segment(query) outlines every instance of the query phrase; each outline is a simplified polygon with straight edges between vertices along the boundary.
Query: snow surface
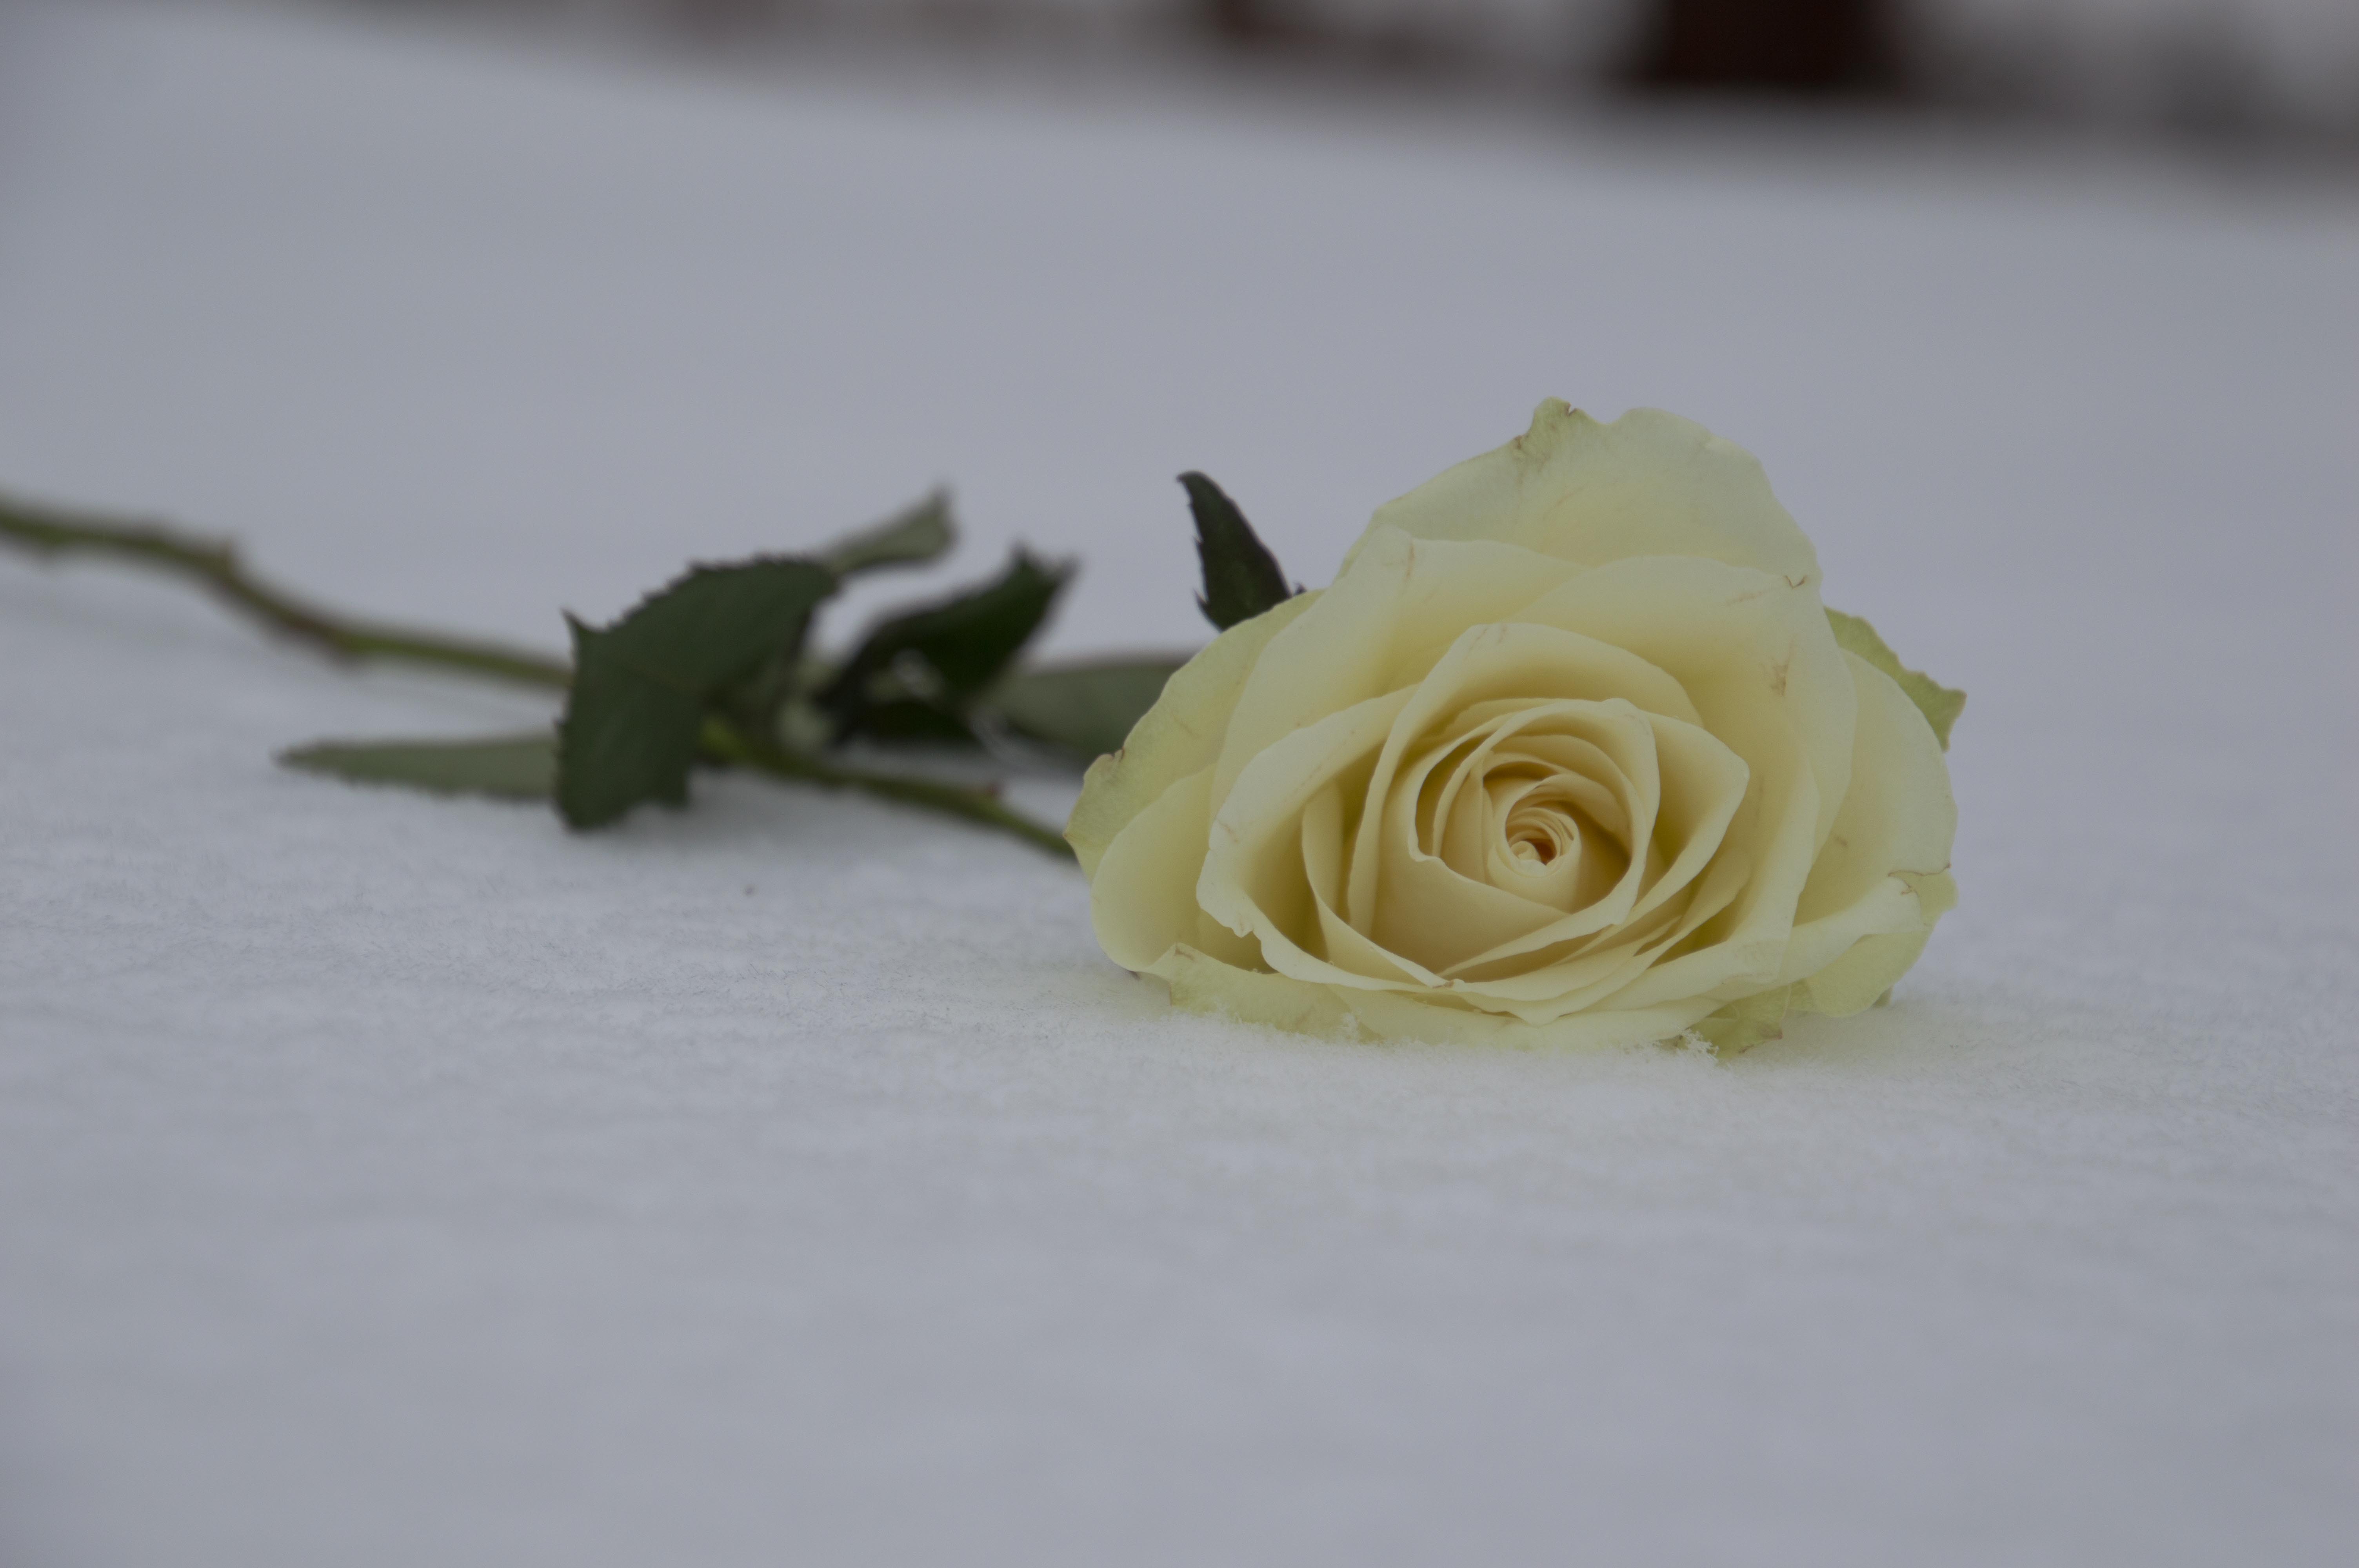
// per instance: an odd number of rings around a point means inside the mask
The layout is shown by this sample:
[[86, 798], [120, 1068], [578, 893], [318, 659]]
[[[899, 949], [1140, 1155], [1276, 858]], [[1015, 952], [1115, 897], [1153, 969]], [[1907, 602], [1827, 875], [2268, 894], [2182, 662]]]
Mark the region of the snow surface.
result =
[[0, 472], [14, 488], [236, 528], [267, 569], [353, 606], [555, 643], [559, 606], [603, 616], [687, 558], [803, 543], [954, 479], [976, 574], [1016, 536], [1088, 564], [1054, 641], [1067, 650], [1195, 640], [1178, 469], [1219, 475], [1301, 577], [1321, 579], [1374, 503], [1517, 430], [1539, 397], [1679, 408], [1755, 449], [1821, 548], [1832, 594], [1972, 698], [1954, 751], [1963, 901], [1890, 1010], [1802, 1028], [1731, 1065], [1656, 1051], [1591, 1058], [1314, 1043], [1180, 1016], [1096, 954], [1078, 875], [1016, 845], [871, 805], [732, 783], [587, 840], [532, 810], [343, 788], [272, 768], [274, 749], [316, 736], [494, 730], [542, 710], [477, 688], [317, 667], [171, 585], [0, 559], [0, 1556], [15, 1564], [1275, 1563], [2327, 1564], [2359, 1539], [2359, 848], [2351, 824], [2359, 708], [2359, 193], [2056, 148], [1781, 124], [1560, 124], [1128, 81], [979, 81], [877, 64], [717, 84], [271, 14], [60, 11], [0, 38]]

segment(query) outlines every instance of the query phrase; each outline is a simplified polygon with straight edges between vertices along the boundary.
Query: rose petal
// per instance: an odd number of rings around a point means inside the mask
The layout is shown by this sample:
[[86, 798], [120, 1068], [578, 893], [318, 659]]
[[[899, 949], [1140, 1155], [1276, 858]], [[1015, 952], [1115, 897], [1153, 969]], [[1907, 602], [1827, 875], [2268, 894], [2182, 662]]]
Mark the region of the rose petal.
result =
[[1257, 754], [1306, 725], [1423, 679], [1468, 626], [1508, 619], [1537, 596], [1574, 575], [1578, 568], [1511, 546], [1485, 544], [1419, 544], [1392, 530], [1377, 537], [1310, 609], [1272, 639], [1238, 695], [1215, 776], [1212, 803], [1217, 815], [1240, 773]]
[[1444, 982], [1426, 968], [1385, 949], [1350, 927], [1336, 911], [1342, 903], [1343, 862], [1343, 792], [1333, 784], [1313, 795], [1302, 813], [1300, 836], [1304, 870], [1318, 917], [1318, 941], [1309, 945], [1314, 956], [1372, 979], [1409, 981], [1423, 987], [1440, 987]]
[[1802, 984], [1813, 1010], [1833, 1016], [1846, 1016], [1875, 1004], [1913, 965], [1929, 939], [1934, 923], [1956, 904], [1956, 882], [1946, 871], [1927, 878], [1897, 873], [1915, 893], [1924, 924], [1919, 930], [1864, 937]]
[[1389, 983], [1419, 986], [1422, 981], [1387, 982], [1331, 964], [1310, 950], [1320, 940], [1317, 906], [1301, 849], [1301, 816], [1312, 799], [1351, 773], [1365, 767], [1411, 693], [1404, 690], [1366, 700], [1294, 732], [1260, 752], [1245, 768], [1212, 817], [1209, 847], [1196, 887], [1196, 901], [1205, 913], [1238, 935], [1257, 938], [1263, 960], [1278, 971], [1321, 982], [1361, 987]]
[[1583, 572], [1527, 608], [1527, 618], [1573, 626], [1638, 654], [1680, 680], [1709, 730], [1752, 770], [1746, 804], [1731, 821], [1724, 841], [1752, 870], [1728, 908], [1677, 953], [1639, 978], [1614, 1005], [1637, 1006], [1722, 987], [1759, 987], [1772, 982], [1783, 959], [1796, 901], [1848, 784], [1858, 696], [1813, 589], [1757, 572], [1696, 558], [1635, 558]]
[[1955, 831], [1956, 807], [1937, 737], [1919, 708], [1898, 684], [1859, 655], [1846, 654], [1860, 698], [1853, 776], [1843, 810], [1801, 894], [1781, 979], [1790, 981], [1814, 977], [1864, 937], [1926, 931], [1932, 923], [1903, 872], [1925, 877], [1946, 871]]
[[[1571, 912], [1499, 884], [1498, 878], [1470, 878], [1419, 847], [1408, 817], [1409, 794], [1401, 787], [1374, 823], [1364, 814], [1360, 844], [1376, 839], [1375, 854], [1355, 853], [1351, 921], [1387, 949], [1404, 954], [1434, 969], [1447, 969], [1506, 944], [1543, 942], [1604, 929], [1621, 921], [1637, 899], [1645, 862], [1629, 862], [1606, 895]], [[1587, 731], [1580, 737], [1613, 776], [1600, 781], [1622, 795], [1641, 842], [1651, 833], [1659, 794], [1653, 735], [1647, 717], [1625, 701], [1547, 703], [1497, 722], [1493, 735], [1460, 768], [1478, 768], [1493, 748], [1524, 726], [1541, 723]], [[1512, 898], [1519, 906], [1512, 919], [1484, 919], [1496, 898]], [[1373, 871], [1364, 890], [1356, 869], [1372, 861]], [[1496, 844], [1501, 842], [1495, 822], [1480, 829]], [[1559, 932], [1557, 938], [1534, 938], [1542, 930]], [[1461, 790], [1461, 800], [1479, 796], [1482, 792]]]
[[[1410, 705], [1387, 741], [1370, 781], [1371, 798], [1382, 798], [1394, 788], [1394, 776], [1413, 744], [1460, 713], [1508, 698], [1527, 707], [1534, 698], [1620, 699], [1635, 707], [1696, 722], [1701, 716], [1676, 679], [1613, 639], [1593, 636], [1558, 617], [1533, 614], [1535, 606], [1571, 587], [1578, 579], [1567, 579], [1548, 595], [1523, 606], [1513, 622], [1479, 625], [1462, 632], [1425, 672]], [[1367, 832], [1364, 827], [1353, 848], [1350, 919], [1361, 929], [1373, 929], [1379, 838]], [[1527, 563], [1537, 559], [1519, 550]]]
[[1380, 990], [1343, 989], [1280, 974], [1258, 972], [1228, 964], [1184, 946], [1176, 948], [1151, 971], [1169, 983], [1174, 1003], [1188, 1011], [1309, 1034], [1527, 1048], [1589, 1050], [1627, 1047], [1675, 1037], [1712, 1011], [1715, 1004], [1703, 1000], [1671, 1003], [1641, 1011], [1581, 1014], [1538, 1027], [1514, 1018]]
[[1267, 644], [1285, 628], [1313, 607], [1321, 596], [1315, 591], [1296, 596], [1259, 616], [1231, 627], [1171, 676], [1157, 703], [1136, 723], [1121, 750], [1095, 760], [1086, 773], [1082, 793], [1064, 831], [1086, 876], [1095, 881], [1101, 858], [1125, 827], [1179, 778], [1214, 762], [1242, 688]]
[[[1689, 888], [1723, 850], [1729, 825], [1744, 806], [1750, 771], [1740, 758], [1708, 733], [1693, 726], [1649, 715], [1657, 756], [1664, 761], [1658, 773], [1659, 806], [1648, 815], [1662, 823], [1652, 837], [1670, 836], [1678, 852], [1649, 885], [1614, 918], [1618, 926], [1638, 922]], [[1455, 968], [1471, 970], [1563, 943], [1603, 928], [1582, 915], [1534, 927], [1531, 932], [1462, 961]], [[1595, 967], [1567, 972], [1585, 977], [1566, 984], [1586, 984]], [[1713, 912], [1734, 897], [1735, 888], [1730, 884]], [[1701, 924], [1701, 916], [1686, 925], [1682, 936]], [[1525, 989], [1517, 995], [1534, 999], [1543, 993]], [[1743, 870], [1750, 859], [1732, 863]]]
[[1092, 885], [1091, 921], [1101, 946], [1115, 962], [1132, 970], [1145, 969], [1176, 943], [1193, 939], [1200, 913], [1192, 892], [1209, 832], [1209, 765], [1180, 780], [1139, 813], [1104, 850]]
[[1816, 589], [1787, 579], [1705, 560], [1665, 557], [1625, 559], [1574, 577], [1524, 608], [1522, 621], [1565, 627], [1626, 651], [1673, 677], [1694, 707], [1694, 713], [1675, 715], [1701, 725], [1759, 771], [1760, 762], [1748, 752], [1748, 738], [1779, 729], [1796, 736], [1817, 784], [1821, 812], [1811, 848], [1823, 841], [1848, 782], [1857, 697]]
[[1684, 911], [1674, 904], [1637, 928], [1604, 934], [1596, 944], [1544, 967], [1491, 978], [1453, 979], [1454, 995], [1486, 1011], [1508, 1013], [1533, 1024], [1546, 1024], [1579, 1012], [1647, 1011], [1660, 1003], [1648, 1003], [1635, 1010], [1614, 1006], [1614, 1001], [1665, 952], [1675, 947], [1724, 908], [1742, 876], [1721, 885], [1700, 889]]
[[1812, 546], [1773, 494], [1760, 464], [1750, 453], [1686, 419], [1655, 409], [1636, 409], [1606, 426], [1553, 398], [1540, 404], [1525, 436], [1457, 466], [1378, 510], [1345, 569], [1382, 528], [1395, 529], [1422, 540], [1495, 540], [1589, 566], [1641, 556], [1691, 556], [1755, 568], [1806, 584], [1818, 581], [1819, 568]]
[[1725, 845], [1728, 827], [1744, 806], [1752, 772], [1744, 759], [1702, 728], [1658, 716], [1651, 719], [1658, 756], [1661, 794], [1654, 838], [1675, 846], [1670, 860], [1653, 879], [1625, 918], [1639, 921], [1695, 881]]
[[1174, 1004], [1188, 1011], [1246, 1023], [1261, 1024], [1305, 1034], [1332, 1037], [1353, 1031], [1353, 1020], [1332, 988], [1302, 982], [1282, 975], [1233, 966], [1183, 945], [1173, 949], [1148, 970], [1168, 982]]
[[1107, 955], [1127, 968], [1143, 971], [1177, 943], [1186, 942], [1232, 961], [1252, 962], [1258, 955], [1252, 944], [1219, 927], [1198, 907], [1193, 892], [1209, 831], [1208, 795], [1211, 773], [1209, 766], [1180, 781], [1136, 816], [1103, 854], [1092, 890], [1091, 911], [1093, 929]]

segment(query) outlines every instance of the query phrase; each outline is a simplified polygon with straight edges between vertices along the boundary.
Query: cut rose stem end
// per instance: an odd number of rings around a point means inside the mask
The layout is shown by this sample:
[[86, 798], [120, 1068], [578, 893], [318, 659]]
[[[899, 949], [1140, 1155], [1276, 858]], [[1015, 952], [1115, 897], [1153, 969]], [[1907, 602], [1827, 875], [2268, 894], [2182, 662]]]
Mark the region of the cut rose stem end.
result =
[[571, 666], [561, 659], [495, 643], [349, 619], [308, 602], [247, 572], [234, 544], [156, 524], [113, 519], [0, 495], [0, 538], [37, 555], [112, 557], [191, 579], [271, 631], [288, 636], [339, 662], [386, 662], [421, 665], [548, 689], [564, 689], [571, 680]]

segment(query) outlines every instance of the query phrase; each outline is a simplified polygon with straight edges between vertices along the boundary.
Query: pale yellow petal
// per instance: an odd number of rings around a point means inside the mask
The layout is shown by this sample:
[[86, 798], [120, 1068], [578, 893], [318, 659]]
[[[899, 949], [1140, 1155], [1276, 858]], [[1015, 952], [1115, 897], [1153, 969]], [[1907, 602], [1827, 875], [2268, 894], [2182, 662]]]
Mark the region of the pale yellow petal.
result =
[[1852, 777], [1842, 811], [1803, 890], [1781, 979], [1799, 981], [1818, 973], [1862, 937], [1921, 930], [1930, 925], [1908, 882], [1895, 872], [1928, 875], [1947, 870], [1958, 816], [1945, 762], [1930, 726], [1899, 685], [1860, 655], [1845, 654], [1860, 699]]
[[1131, 970], [1145, 970], [1176, 943], [1196, 941], [1200, 914], [1194, 890], [1207, 849], [1211, 820], [1208, 801], [1212, 773], [1209, 764], [1176, 782], [1125, 825], [1103, 852], [1091, 883], [1091, 921], [1101, 946], [1115, 962]]
[[1422, 680], [1469, 626], [1511, 619], [1536, 597], [1577, 573], [1578, 568], [1513, 546], [1486, 544], [1423, 545], [1394, 531], [1378, 535], [1312, 607], [1272, 639], [1238, 696], [1215, 774], [1212, 803], [1217, 816], [1239, 773], [1261, 752], [1307, 724]]
[[1241, 968], [1184, 946], [1175, 948], [1150, 971], [1169, 983], [1173, 1003], [1184, 1010], [1244, 1023], [1258, 1024], [1310, 1035], [1332, 1037], [1353, 1032], [1352, 1018], [1332, 988], [1297, 980], [1282, 975]]
[[1634, 410], [1607, 426], [1552, 398], [1540, 405], [1527, 433], [1495, 450], [1455, 466], [1417, 490], [1378, 509], [1358, 549], [1365, 549], [1377, 530], [1389, 527], [1425, 540], [1496, 540], [1590, 566], [1638, 556], [1690, 556], [1756, 568], [1807, 584], [1818, 581], [1818, 561], [1807, 537], [1775, 497], [1760, 465], [1748, 452], [1686, 419], [1655, 409]]
[[1817, 784], [1822, 816], [1814, 837], [1822, 842], [1848, 782], [1857, 698], [1845, 660], [1814, 589], [1765, 573], [1701, 559], [1650, 557], [1625, 560], [1579, 574], [1529, 604], [1518, 618], [1526, 622], [1562, 626], [1631, 653], [1675, 678], [1696, 708], [1693, 719], [1759, 772], [1762, 762], [1747, 749], [1751, 737], [1779, 730], [1793, 735]]
[[1169, 983], [1174, 1003], [1187, 1011], [1312, 1035], [1569, 1051], [1623, 1048], [1674, 1039], [1713, 1009], [1708, 1000], [1676, 1003], [1640, 1011], [1582, 1014], [1545, 1026], [1389, 991], [1350, 990], [1229, 965], [1181, 946], [1152, 970]]
[[1215, 762], [1240, 691], [1270, 640], [1314, 606], [1321, 596], [1316, 591], [1293, 597], [1263, 614], [1228, 629], [1170, 676], [1158, 702], [1139, 719], [1121, 749], [1093, 762], [1065, 831], [1085, 875], [1094, 879], [1101, 858], [1125, 826], [1179, 779]]
[[1920, 930], [1863, 938], [1842, 956], [1800, 984], [1815, 1011], [1833, 1016], [1848, 1016], [1875, 1004], [1917, 962], [1938, 918], [1956, 903], [1956, 886], [1949, 873], [1923, 878], [1904, 878], [1917, 896], [1923, 920]]
[[1409, 980], [1423, 986], [1440, 987], [1440, 979], [1414, 963], [1385, 949], [1348, 925], [1340, 914], [1343, 875], [1343, 803], [1342, 788], [1331, 784], [1313, 795], [1300, 816], [1300, 840], [1303, 868], [1318, 921], [1317, 940], [1308, 944], [1313, 956], [1375, 980]]
[[[1649, 715], [1656, 739], [1661, 803], [1651, 815], [1657, 818], [1656, 840], [1668, 838], [1675, 853], [1667, 860], [1651, 858], [1644, 892], [1615, 914], [1615, 923], [1625, 929], [1637, 925], [1679, 894], [1692, 894], [1699, 880], [1723, 852], [1729, 826], [1744, 807], [1750, 772], [1741, 759], [1700, 728]], [[1562, 991], [1594, 984], [1605, 972], [1583, 948], [1568, 949], [1568, 957], [1530, 973], [1551, 978], [1536, 983], [1518, 981], [1509, 989], [1486, 981], [1485, 993], [1527, 1002], [1550, 995], [1537, 986], [1560, 979]], [[1473, 970], [1571, 941], [1600, 927], [1587, 920], [1575, 918], [1546, 925], [1456, 966], [1458, 971]], [[1676, 934], [1681, 939], [1733, 900], [1751, 860], [1740, 850], [1734, 850], [1711, 906], [1697, 910]], [[1673, 943], [1656, 941], [1651, 933], [1643, 940], [1648, 958]], [[1619, 941], [1619, 933], [1600, 941]]]
[[1626, 916], [1635, 922], [1694, 883], [1723, 846], [1729, 827], [1743, 806], [1752, 771], [1741, 757], [1702, 728], [1658, 716], [1652, 719], [1660, 764], [1661, 797], [1656, 837], [1672, 846], [1672, 856]]
[[[1557, 698], [1618, 699], [1643, 709], [1698, 723], [1701, 718], [1676, 678], [1614, 638], [1593, 634], [1569, 618], [1549, 614], [1540, 608], [1578, 583], [1578, 576], [1562, 575], [1553, 590], [1519, 607], [1513, 621], [1464, 627], [1419, 676], [1419, 687], [1378, 759], [1369, 786], [1371, 799], [1385, 799], [1393, 787], [1396, 772], [1415, 743], [1462, 711], [1482, 711], [1485, 704], [1511, 699]], [[1374, 920], [1379, 839], [1365, 816], [1352, 854], [1350, 919], [1366, 930]], [[1388, 539], [1370, 559], [1390, 560], [1397, 546]], [[1528, 565], [1537, 557], [1515, 551]], [[1439, 546], [1428, 546], [1428, 557], [1439, 555]]]
[[1680, 1000], [1641, 1010], [1577, 1012], [1546, 1023], [1527, 1022], [1512, 1015], [1451, 1007], [1395, 991], [1357, 991], [1342, 1000], [1364, 1036], [1384, 1039], [1413, 1039], [1442, 1044], [1470, 1044], [1527, 1049], [1594, 1050], [1630, 1047], [1674, 1039], [1715, 1005], [1708, 1000]]
[[[1384, 870], [1368, 872], [1368, 885], [1384, 879], [1392, 891], [1382, 903], [1397, 911], [1405, 903], [1414, 913], [1407, 926], [1389, 926], [1373, 900], [1376, 887], [1364, 887], [1373, 911], [1365, 920], [1378, 944], [1417, 957], [1420, 966], [1440, 970], [1467, 942], [1479, 950], [1555, 919], [1555, 910], [1482, 881], [1482, 855], [1470, 856], [1475, 871], [1462, 872], [1444, 856], [1410, 855], [1417, 831], [1410, 820], [1430, 764], [1438, 757], [1461, 757], [1459, 745], [1439, 745], [1411, 761], [1396, 779], [1389, 800], [1367, 802], [1361, 818], [1361, 839], [1390, 839]], [[1443, 826], [1444, 835], [1488, 835], [1488, 797], [1476, 786], [1454, 795], [1462, 806], [1451, 805], [1451, 793], [1462, 774], [1483, 764], [1482, 737], [1468, 745], [1436, 808], [1480, 819], [1476, 826]], [[1416, 916], [1416, 910], [1433, 910], [1442, 929], [1432, 929]]]
[[[1384, 946], [1409, 954], [1435, 970], [1478, 964], [1605, 929], [1622, 921], [1638, 898], [1647, 865], [1642, 854], [1625, 862], [1613, 887], [1594, 903], [1567, 911], [1522, 894], [1495, 875], [1478, 882], [1417, 846], [1405, 820], [1401, 793], [1397, 791], [1370, 875], [1368, 928]], [[1651, 836], [1659, 799], [1657, 755], [1649, 716], [1617, 699], [1538, 704], [1497, 724], [1495, 732], [1467, 765], [1475, 766], [1526, 726], [1546, 725], [1582, 741], [1606, 776], [1596, 781], [1622, 797], [1622, 807], [1641, 847]], [[1360, 905], [1355, 867], [1354, 925]], [[1371, 838], [1364, 818], [1363, 843]]]
[[1302, 816], [1313, 799], [1356, 770], [1364, 778], [1365, 769], [1410, 693], [1404, 690], [1362, 702], [1293, 732], [1254, 756], [1213, 816], [1209, 846], [1196, 890], [1196, 902], [1208, 914], [1238, 935], [1255, 937], [1269, 968], [1301, 979], [1361, 987], [1387, 983], [1339, 967], [1315, 955], [1321, 939], [1317, 908], [1302, 851]]
[[1817, 807], [1816, 782], [1797, 762], [1760, 761], [1756, 752], [1753, 784], [1697, 893], [1699, 905], [1724, 896], [1725, 906], [1682, 939], [1679, 950], [1661, 959], [1606, 1000], [1617, 1007], [1648, 1006], [1670, 998], [1715, 993], [1718, 1000], [1734, 1000], [1775, 982], [1790, 935], [1794, 903], [1809, 871], [1810, 824]]
[[1814, 590], [1767, 574], [1699, 559], [1637, 558], [1583, 572], [1527, 608], [1526, 617], [1572, 626], [1633, 652], [1680, 679], [1709, 730], [1751, 770], [1745, 802], [1731, 820], [1704, 886], [1744, 868], [1743, 882], [1724, 910], [1670, 956], [1609, 999], [1611, 1006], [1647, 1006], [1676, 997], [1720, 990], [1725, 1001], [1774, 983], [1783, 959], [1797, 901], [1847, 789], [1858, 697]]
[[[1636, 926], [1599, 936], [1596, 946], [1573, 948], [1570, 955], [1537, 968], [1476, 978], [1473, 975], [1453, 979], [1454, 992], [1470, 1005], [1509, 1013], [1535, 1024], [1544, 1024], [1591, 1010], [1612, 1011], [1662, 1005], [1662, 998], [1642, 1004], [1627, 1004], [1623, 1000], [1661, 955], [1680, 946], [1726, 908], [1745, 881], [1741, 864], [1726, 875], [1716, 873], [1683, 902], [1678, 901]], [[1697, 1011], [1707, 1011], [1721, 999], [1712, 999]]]

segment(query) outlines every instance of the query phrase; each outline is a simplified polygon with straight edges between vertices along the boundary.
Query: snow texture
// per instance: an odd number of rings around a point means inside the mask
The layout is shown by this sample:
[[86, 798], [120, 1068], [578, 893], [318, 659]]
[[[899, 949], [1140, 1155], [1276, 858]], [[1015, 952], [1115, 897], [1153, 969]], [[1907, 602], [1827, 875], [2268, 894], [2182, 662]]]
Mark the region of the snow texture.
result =
[[557, 644], [560, 607], [605, 616], [684, 560], [804, 543], [954, 480], [977, 575], [1015, 538], [1085, 559], [1060, 648], [1195, 641], [1181, 468], [1216, 474], [1299, 578], [1321, 581], [1374, 504], [1519, 429], [1541, 396], [1679, 409], [1754, 449], [1821, 547], [1831, 597], [1973, 699], [1956, 735], [1962, 902], [1890, 1009], [1799, 1028], [1732, 1065], [1662, 1051], [1587, 1057], [1314, 1043], [1178, 1015], [1095, 952], [1077, 874], [1015, 844], [873, 805], [729, 782], [588, 839], [533, 810], [344, 787], [273, 769], [273, 750], [318, 736], [490, 730], [543, 711], [523, 697], [316, 665], [169, 584], [0, 559], [0, 1552], [10, 1565], [1030, 1563], [2328, 1564], [2359, 1539], [2359, 1072], [2354, 1072], [2359, 198], [2349, 184], [1807, 124], [1563, 124], [1355, 101], [1297, 110], [1200, 82], [980, 79], [875, 61], [723, 82], [268, 13], [182, 8], [20, 16], [0, 49], [0, 475], [14, 488], [234, 528], [279, 577], [358, 608]]

